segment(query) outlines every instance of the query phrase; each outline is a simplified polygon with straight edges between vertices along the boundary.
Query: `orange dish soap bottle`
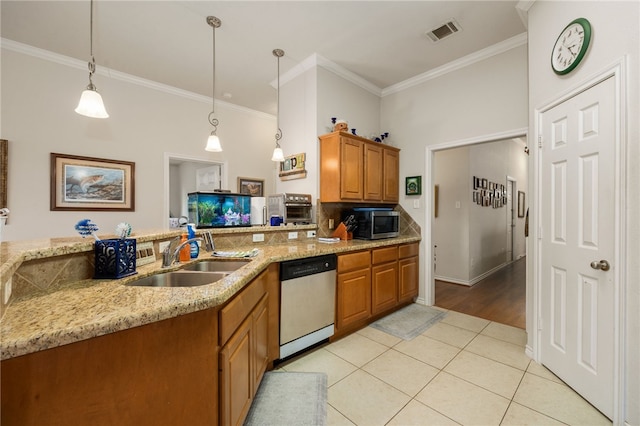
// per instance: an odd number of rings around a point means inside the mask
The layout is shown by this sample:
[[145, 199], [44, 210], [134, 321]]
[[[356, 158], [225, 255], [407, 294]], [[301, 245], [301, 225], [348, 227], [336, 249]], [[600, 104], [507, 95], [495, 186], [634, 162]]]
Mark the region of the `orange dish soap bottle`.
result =
[[[184, 245], [180, 250], [179, 258], [180, 262], [185, 262], [190, 260], [191, 259], [190, 252], [190, 244], [184, 244]], [[180, 244], [184, 243], [188, 240], [186, 232], [181, 235], [181, 240]]]

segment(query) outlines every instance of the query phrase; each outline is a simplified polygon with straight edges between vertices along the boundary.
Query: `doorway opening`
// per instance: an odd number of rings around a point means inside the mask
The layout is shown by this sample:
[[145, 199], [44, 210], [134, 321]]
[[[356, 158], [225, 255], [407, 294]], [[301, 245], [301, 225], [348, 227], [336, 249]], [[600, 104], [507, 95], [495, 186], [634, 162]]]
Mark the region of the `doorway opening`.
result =
[[187, 196], [188, 192], [205, 191], [212, 191], [227, 187], [227, 168], [225, 162], [219, 162], [177, 154], [165, 153], [164, 164], [164, 192], [165, 196], [163, 218], [167, 227], [170, 227], [170, 218], [186, 218], [188, 214], [187, 209]]
[[526, 325], [526, 243], [524, 235], [524, 218], [517, 215], [517, 201], [513, 196], [516, 189], [526, 191], [528, 176], [528, 156], [526, 152], [526, 128], [499, 134], [427, 147], [427, 188], [439, 187], [438, 218], [433, 213], [433, 199], [427, 201], [426, 235], [430, 235], [430, 241], [425, 243], [425, 301], [430, 304], [522, 328]]

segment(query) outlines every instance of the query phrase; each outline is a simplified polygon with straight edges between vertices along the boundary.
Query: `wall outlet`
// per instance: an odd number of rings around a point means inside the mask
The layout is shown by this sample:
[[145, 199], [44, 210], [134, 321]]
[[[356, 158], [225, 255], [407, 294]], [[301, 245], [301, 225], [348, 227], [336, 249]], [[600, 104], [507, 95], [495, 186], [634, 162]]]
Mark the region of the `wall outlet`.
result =
[[316, 231], [314, 230], [309, 230], [311, 231], [307, 231], [307, 238], [315, 238], [316, 236]]
[[329, 219], [328, 222], [328, 228], [330, 229], [334, 229], [334, 219]]
[[288, 235], [288, 239], [297, 239], [298, 237], [298, 232], [294, 231], [295, 232], [289, 232]]
[[253, 234], [253, 242], [263, 242], [264, 240], [264, 234], [260, 233], [258, 234]]
[[7, 304], [11, 295], [12, 291], [12, 278], [11, 278], [6, 282], [4, 290], [4, 304]]

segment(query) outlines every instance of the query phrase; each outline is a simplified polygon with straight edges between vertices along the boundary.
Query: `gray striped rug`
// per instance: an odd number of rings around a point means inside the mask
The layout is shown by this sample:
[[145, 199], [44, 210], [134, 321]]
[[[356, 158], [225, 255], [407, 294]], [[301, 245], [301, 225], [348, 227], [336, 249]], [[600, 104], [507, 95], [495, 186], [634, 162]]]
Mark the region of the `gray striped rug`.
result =
[[318, 425], [322, 426], [326, 425], [327, 407], [327, 377], [324, 373], [286, 372], [273, 371], [265, 373], [244, 424], [252, 426], [287, 426]]
[[440, 321], [447, 313], [433, 307], [413, 303], [374, 322], [370, 326], [377, 329], [405, 340], [411, 340], [425, 331], [430, 327]]

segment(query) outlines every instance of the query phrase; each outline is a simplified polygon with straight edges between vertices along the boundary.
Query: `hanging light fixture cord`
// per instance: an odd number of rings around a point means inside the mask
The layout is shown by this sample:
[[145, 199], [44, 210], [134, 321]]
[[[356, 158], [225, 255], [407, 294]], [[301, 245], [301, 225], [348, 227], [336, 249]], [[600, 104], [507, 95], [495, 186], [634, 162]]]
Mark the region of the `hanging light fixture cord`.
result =
[[219, 121], [214, 117], [215, 105], [215, 41], [215, 29], [220, 27], [221, 23], [220, 19], [214, 16], [207, 16], [207, 22], [213, 29], [212, 33], [213, 33], [212, 39], [213, 43], [213, 55], [212, 78], [212, 110], [208, 117], [208, 119], [213, 128], [212, 134], [216, 135], [217, 128]]
[[95, 72], [95, 60], [93, 52], [93, 0], [91, 0], [90, 5], [90, 54], [91, 60], [88, 64], [89, 74], [89, 84], [87, 89], [92, 90], [96, 90], [95, 86], [94, 86], [92, 81], [92, 77]]
[[279, 100], [280, 78], [279, 64], [281, 56], [284, 56], [284, 51], [280, 49], [274, 49], [272, 53], [277, 57], [277, 112], [276, 110], [277, 116], [277, 131], [275, 135], [276, 148], [280, 148], [279, 140], [282, 138], [282, 132], [279, 123]]

